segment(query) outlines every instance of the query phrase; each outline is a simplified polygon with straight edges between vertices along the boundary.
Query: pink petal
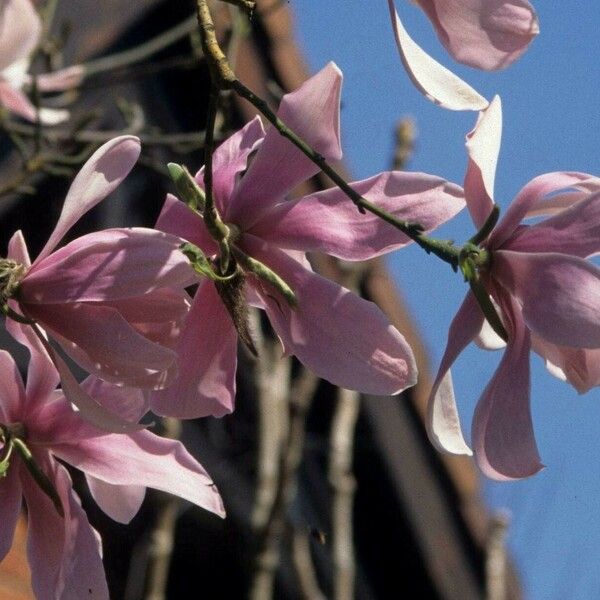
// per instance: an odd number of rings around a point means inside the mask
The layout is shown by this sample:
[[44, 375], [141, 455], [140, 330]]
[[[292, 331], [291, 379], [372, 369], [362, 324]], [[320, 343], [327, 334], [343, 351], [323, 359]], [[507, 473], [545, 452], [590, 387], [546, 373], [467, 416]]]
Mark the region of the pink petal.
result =
[[466, 147], [468, 155], [468, 164], [464, 184], [465, 196], [470, 214], [475, 225], [478, 229], [482, 226], [492, 210], [494, 202], [494, 186], [496, 169], [500, 148], [502, 132], [502, 108], [500, 98], [496, 95], [487, 109], [481, 112], [474, 128], [466, 137]]
[[[264, 128], [260, 116], [256, 117], [224, 141], [215, 151], [213, 155], [213, 193], [216, 207], [221, 215], [226, 215], [229, 202], [238, 178], [239, 174], [246, 170], [249, 157], [259, 146], [265, 136]], [[202, 167], [195, 177], [198, 182], [204, 189], [204, 167]]]
[[180, 238], [151, 229], [133, 228], [107, 230], [89, 234], [78, 238], [44, 259], [36, 261], [21, 283], [19, 290], [19, 301], [29, 304], [42, 304], [87, 301], [109, 301], [140, 296], [162, 287], [184, 287], [194, 282], [196, 277], [187, 259], [179, 249], [183, 242]]
[[81, 384], [82, 389], [91, 397], [109, 411], [118, 415], [127, 421], [136, 422], [140, 420], [148, 411], [148, 402], [142, 390], [135, 388], [116, 386], [103, 381], [93, 376], [88, 376]]
[[440, 451], [455, 454], [472, 455], [471, 451], [464, 439], [460, 423], [460, 419], [455, 399], [450, 372], [450, 368], [458, 356], [477, 334], [485, 320], [473, 295], [469, 292], [450, 325], [447, 345], [435, 380], [430, 393], [428, 404], [428, 416], [426, 424], [429, 437], [434, 446]]
[[233, 411], [235, 396], [235, 377], [237, 361], [237, 334], [230, 317], [212, 282], [205, 281], [199, 286], [187, 319], [183, 327], [176, 349], [179, 359], [179, 373], [177, 379], [166, 389], [153, 393], [151, 397], [151, 408], [156, 414], [182, 418], [196, 418], [210, 415], [220, 417]]
[[419, 47], [407, 33], [395, 9], [393, 0], [388, 0], [389, 9], [397, 45], [404, 66], [412, 82], [419, 91], [434, 103], [451, 110], [484, 110], [489, 103], [470, 86], [432, 58]]
[[34, 106], [26, 95], [20, 90], [14, 87], [9, 82], [0, 80], [0, 104], [9, 111], [16, 114], [25, 119], [34, 123], [37, 119], [37, 112]]
[[179, 336], [182, 324], [190, 309], [190, 298], [185, 290], [170, 288], [161, 288], [139, 297], [127, 298], [99, 304], [115, 308], [135, 330], [146, 338], [161, 345], [173, 348]]
[[600, 270], [580, 258], [554, 253], [533, 254], [501, 250], [494, 253], [493, 276], [518, 299], [522, 306], [523, 316], [529, 328], [543, 338], [552, 343], [565, 346], [589, 348], [600, 348]]
[[509, 250], [523, 252], [553, 252], [567, 254], [584, 258], [600, 253], [600, 192], [589, 195], [579, 202], [543, 221], [532, 226], [518, 229], [512, 237], [504, 243], [503, 248]]
[[17, 366], [11, 355], [6, 350], [0, 350], [0, 372], [2, 375], [0, 378], [0, 418], [2, 423], [7, 424], [22, 421], [25, 416], [26, 410], [26, 399], [25, 390], [22, 379]]
[[473, 418], [472, 433], [473, 446], [477, 464], [486, 476], [499, 480], [519, 479], [533, 475], [543, 468], [536, 445], [531, 416], [530, 406], [529, 333], [517, 312], [518, 308], [514, 300], [510, 299], [502, 306], [503, 312], [513, 322], [507, 347], [499, 367], [480, 398]]
[[[275, 203], [281, 200], [297, 185], [319, 172], [319, 168], [288, 140], [280, 135], [274, 127], [270, 127], [252, 162], [230, 199], [228, 210], [225, 215], [227, 221], [237, 224], [243, 230], [257, 221], [261, 213]], [[287, 126], [328, 160], [339, 160], [342, 155], [340, 144], [339, 113], [342, 73], [334, 63], [330, 63], [296, 90], [283, 96], [277, 115]]]
[[139, 335], [115, 309], [107, 306], [74, 303], [62, 305], [28, 305], [27, 314], [50, 332], [68, 354], [88, 372], [96, 374], [104, 380], [121, 385], [128, 385], [129, 381], [153, 375], [154, 385], [164, 386], [168, 383], [162, 380], [163, 374], [176, 359], [174, 352]]
[[214, 240], [208, 231], [201, 216], [188, 207], [185, 203], [177, 199], [174, 195], [168, 194], [156, 224], [156, 229], [172, 235], [177, 236], [196, 245], [209, 255], [215, 255], [218, 251], [218, 247]]
[[600, 349], [587, 349], [566, 347], [552, 344], [535, 335], [531, 337], [533, 350], [545, 358], [548, 371], [560, 379], [569, 383], [581, 394], [585, 393], [594, 387], [600, 385]]
[[20, 59], [27, 58], [37, 45], [40, 37], [42, 25], [39, 17], [30, 0], [4, 0], [0, 7], [0, 72]]
[[33, 480], [23, 466], [21, 469], [23, 489], [28, 508], [28, 554], [32, 575], [32, 587], [37, 598], [59, 598], [66, 600], [79, 600], [87, 597], [102, 600], [108, 600], [109, 596], [97, 537], [73, 492], [70, 478], [66, 470], [54, 460], [36, 455], [36, 459], [47, 475], [54, 483], [62, 503], [65, 517], [61, 518], [50, 501]]
[[538, 20], [533, 8], [527, 0], [416, 0], [430, 18], [442, 43], [457, 62], [477, 68], [488, 70], [502, 69], [508, 66], [523, 54], [529, 44], [539, 32]]
[[114, 485], [107, 483], [86, 473], [86, 478], [90, 492], [95, 501], [102, 510], [113, 520], [124, 524], [128, 524], [138, 512], [145, 498], [146, 486], [130, 486]]
[[162, 438], [147, 431], [141, 431], [128, 435], [120, 435], [114, 434], [82, 440], [74, 444], [62, 444], [54, 447], [53, 452], [63, 460], [90, 475], [113, 485], [138, 486], [147, 486], [179, 496], [220, 516], [225, 516], [222, 501], [214, 483], [202, 466], [191, 456], [180, 442]]
[[16, 459], [0, 483], [0, 522], [2, 525], [0, 528], [0, 561], [2, 561], [11, 548], [13, 543], [14, 534], [18, 519], [21, 512], [22, 500], [22, 491], [19, 476], [19, 471]]
[[377, 395], [395, 394], [415, 384], [417, 371], [411, 347], [376, 305], [361, 298], [341, 286], [310, 271], [283, 252], [248, 235], [244, 237], [245, 250], [271, 268], [291, 286], [298, 300], [298, 307], [293, 309], [282, 299], [276, 298], [274, 289], [256, 280], [252, 283], [263, 298], [268, 316], [286, 351], [293, 354], [317, 375], [341, 387]]
[[499, 248], [514, 232], [523, 219], [527, 216], [529, 209], [541, 200], [544, 196], [561, 190], [565, 188], [572, 187], [589, 178], [588, 174], [573, 172], [553, 172], [538, 176], [525, 185], [513, 201], [500, 221], [489, 237], [489, 248]]
[[60, 217], [53, 232], [34, 263], [35, 265], [51, 253], [70, 228], [87, 212], [111, 193], [124, 180], [135, 164], [140, 154], [140, 142], [138, 138], [126, 134], [113, 139], [106, 143], [97, 150], [93, 154], [83, 166], [74, 180], [66, 197]]
[[592, 176], [572, 186], [573, 190], [543, 198], [534, 203], [527, 212], [526, 218], [540, 216], [553, 215], [573, 205], [587, 197], [591, 194], [600, 191], [600, 178]]
[[[408, 244], [411, 240], [395, 228], [369, 212], [363, 215], [341, 190], [337, 187], [295, 200], [282, 202], [269, 211], [251, 228], [250, 233], [283, 248], [323, 252], [348, 260], [363, 260], [377, 256]], [[390, 212], [399, 219], [419, 223], [429, 231], [452, 217], [465, 206], [460, 187], [424, 173], [386, 172], [363, 181], [350, 184], [354, 189], [379, 207]]]

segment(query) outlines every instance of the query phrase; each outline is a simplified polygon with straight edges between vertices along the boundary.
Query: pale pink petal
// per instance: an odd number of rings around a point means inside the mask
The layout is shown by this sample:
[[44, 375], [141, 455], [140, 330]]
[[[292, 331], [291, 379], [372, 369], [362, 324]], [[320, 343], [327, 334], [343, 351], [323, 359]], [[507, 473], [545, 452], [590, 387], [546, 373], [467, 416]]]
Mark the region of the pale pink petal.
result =
[[439, 38], [448, 51], [457, 61], [470, 66], [486, 70], [496, 70], [505, 68], [521, 56], [535, 36], [539, 33], [538, 20], [533, 8], [527, 0], [416, 0], [429, 17], [437, 32]]
[[0, 72], [19, 59], [27, 58], [37, 45], [41, 32], [42, 25], [39, 17], [30, 0], [4, 0], [0, 6]]
[[[270, 127], [252, 162], [233, 193], [225, 215], [226, 219], [244, 229], [254, 223], [265, 209], [281, 199], [297, 185], [319, 172], [319, 168], [288, 140], [280, 135], [274, 127]], [[283, 96], [277, 115], [287, 126], [328, 160], [339, 160], [342, 155], [340, 144], [339, 113], [342, 73], [334, 63], [330, 63], [296, 90]]]
[[588, 196], [579, 202], [565, 209], [551, 217], [532, 226], [519, 228], [503, 245], [503, 249], [522, 252], [556, 252], [585, 258], [600, 253], [600, 192]]
[[78, 414], [91, 424], [105, 431], [123, 433], [141, 430], [144, 426], [135, 422], [125, 421], [120, 415], [109, 412], [105, 407], [90, 396], [78, 383], [66, 364], [54, 351], [51, 355], [60, 375], [62, 390], [66, 399], [78, 409]]
[[90, 305], [83, 303], [72, 303], [63, 305], [28, 305], [27, 315], [34, 319], [54, 337], [74, 360], [89, 372], [97, 375], [107, 381], [121, 385], [129, 385], [130, 380], [154, 375], [155, 384], [162, 383], [162, 375], [176, 359], [176, 355], [173, 351], [151, 341], [138, 334], [116, 310], [108, 306]]
[[88, 301], [109, 301], [141, 296], [162, 287], [184, 287], [194, 282], [196, 277], [187, 258], [179, 249], [184, 240], [152, 229], [140, 228], [124, 228], [95, 232], [78, 238], [41, 261], [36, 261], [21, 282], [18, 301], [29, 304], [43, 304]]
[[16, 114], [25, 119], [34, 123], [37, 119], [37, 112], [34, 106], [26, 95], [21, 90], [16, 88], [8, 82], [0, 80], [0, 104], [9, 111]]
[[128, 524], [138, 512], [145, 498], [146, 486], [124, 485], [115, 485], [107, 483], [86, 473], [86, 478], [90, 492], [95, 501], [102, 510], [105, 513], [113, 520], [124, 524]]
[[547, 195], [578, 184], [590, 178], [589, 174], [574, 172], [553, 172], [538, 176], [525, 185], [513, 201], [498, 224], [489, 237], [489, 247], [498, 248], [512, 235], [523, 219], [527, 216], [529, 209]]
[[556, 214], [589, 196], [591, 194], [600, 191], [600, 178], [592, 176], [572, 186], [572, 190], [542, 198], [532, 204], [527, 213], [526, 218]]
[[496, 333], [487, 320], [484, 320], [481, 330], [473, 340], [478, 347], [485, 350], [498, 350], [506, 347], [506, 342]]
[[[335, 187], [297, 200], [285, 201], [270, 209], [248, 232], [283, 248], [322, 252], [348, 260], [363, 260], [377, 256], [408, 244], [412, 241], [396, 228], [369, 212], [361, 214], [357, 208], [339, 188]], [[395, 172], [386, 172], [363, 181], [350, 184], [352, 188], [379, 207], [389, 212], [399, 219], [421, 224], [428, 232], [451, 218], [465, 206], [461, 188], [437, 177], [419, 173]]]
[[450, 372], [450, 368], [458, 356], [473, 339], [480, 329], [484, 320], [483, 315], [473, 295], [469, 291], [450, 326], [447, 344], [438, 372], [430, 393], [428, 404], [428, 415], [426, 423], [429, 437], [434, 446], [440, 451], [460, 455], [464, 454], [471, 455], [472, 453], [463, 436], [458, 410], [456, 404]]
[[180, 442], [159, 437], [147, 431], [141, 431], [128, 435], [118, 435], [114, 434], [82, 440], [74, 444], [62, 444], [54, 447], [53, 452], [63, 460], [88, 474], [113, 485], [140, 486], [150, 487], [176, 495], [221, 516], [225, 514], [221, 498], [213, 481], [200, 464], [191, 456]]
[[0, 350], [0, 373], [2, 374], [0, 378], [0, 422], [6, 424], [19, 421], [24, 418], [26, 410], [26, 398], [24, 385], [16, 363], [10, 354], [4, 350]]
[[61, 500], [65, 516], [61, 519], [52, 503], [33, 480], [25, 468], [21, 466], [21, 476], [24, 493], [28, 508], [28, 554], [32, 575], [32, 586], [37, 598], [69, 600], [80, 600], [84, 598], [92, 598], [100, 600], [109, 600], [108, 591], [97, 537], [73, 492], [70, 478], [66, 470], [53, 459], [42, 457], [38, 452], [35, 459], [54, 484]]
[[600, 349], [575, 348], [555, 345], [548, 342], [538, 336], [532, 335], [532, 348], [545, 359], [548, 371], [556, 377], [571, 384], [581, 395], [591, 389], [600, 385]]
[[172, 235], [177, 236], [196, 245], [209, 255], [215, 255], [219, 248], [205, 226], [203, 218], [196, 212], [191, 209], [183, 202], [177, 199], [174, 195], [168, 194], [156, 224], [156, 229]]
[[518, 308], [513, 299], [507, 299], [507, 304], [502, 306], [504, 314], [512, 321], [512, 325], [508, 344], [498, 369], [482, 394], [475, 411], [472, 428], [472, 443], [477, 464], [486, 476], [499, 480], [519, 479], [533, 475], [543, 468], [538, 452], [533, 429], [530, 406], [530, 377], [529, 358], [530, 342], [529, 333], [517, 312]]
[[14, 533], [21, 510], [22, 502], [22, 491], [19, 476], [19, 469], [16, 463], [18, 459], [15, 459], [0, 483], [0, 525], [0, 561], [2, 561], [11, 548], [13, 543]]
[[529, 328], [543, 338], [552, 343], [565, 346], [589, 348], [600, 348], [600, 270], [582, 259], [561, 254], [551, 253], [524, 253], [501, 250], [494, 253], [493, 276], [518, 299], [522, 306], [523, 317]]
[[116, 386], [101, 380], [94, 376], [88, 376], [81, 384], [82, 389], [91, 397], [109, 411], [118, 415], [127, 421], [137, 422], [143, 416], [148, 412], [148, 402], [142, 390], [135, 388]]
[[[247, 168], [248, 158], [257, 148], [265, 136], [265, 132], [260, 117], [256, 117], [239, 130], [224, 141], [215, 151], [213, 155], [213, 193], [216, 207], [221, 215], [226, 215], [227, 207], [237, 181], [238, 176]], [[195, 177], [198, 182], [204, 189], [204, 167], [202, 167]]]
[[[85, 77], [85, 68], [81, 65], [73, 65], [52, 72], [37, 74], [35, 79], [38, 90], [45, 92], [51, 92], [68, 90], [78, 87]], [[30, 76], [30, 81], [34, 79]]]
[[500, 98], [496, 95], [487, 109], [479, 114], [478, 120], [474, 128], [466, 137], [466, 147], [468, 155], [468, 164], [464, 182], [465, 196], [468, 208], [475, 226], [480, 229], [492, 210], [494, 202], [494, 186], [497, 163], [500, 149], [502, 133], [502, 108]]
[[366, 301], [341, 286], [310, 271], [283, 252], [246, 235], [243, 242], [253, 257], [265, 263], [287, 282], [296, 294], [298, 305], [294, 310], [269, 286], [255, 280], [254, 285], [263, 298], [269, 318], [286, 351], [293, 354], [314, 373], [338, 386], [376, 395], [396, 394], [415, 384], [417, 371], [412, 350], [402, 335], [391, 325], [385, 315], [374, 303]]
[[212, 282], [206, 281], [201, 283], [197, 291], [187, 319], [183, 327], [176, 349], [178, 355], [179, 371], [177, 379], [166, 389], [151, 394], [151, 408], [157, 414], [181, 418], [196, 418], [210, 415], [220, 417], [233, 411], [235, 396], [235, 378], [237, 359], [237, 334], [232, 321]]
[[60, 217], [53, 232], [42, 250], [34, 262], [35, 265], [51, 253], [70, 228], [87, 212], [105, 198], [124, 180], [135, 164], [140, 154], [140, 142], [138, 138], [130, 135], [123, 135], [115, 138], [107, 142], [97, 150], [93, 154], [83, 166], [75, 178], [65, 199]]
[[181, 326], [189, 311], [190, 305], [190, 297], [184, 289], [170, 288], [160, 288], [142, 296], [122, 299], [100, 304], [115, 308], [135, 330], [146, 338], [161, 345], [173, 348], [181, 331]]
[[434, 103], [451, 110], [483, 110], [489, 102], [470, 86], [423, 51], [407, 33], [395, 9], [393, 0], [388, 0], [391, 19], [398, 48], [402, 62], [411, 80], [418, 90]]

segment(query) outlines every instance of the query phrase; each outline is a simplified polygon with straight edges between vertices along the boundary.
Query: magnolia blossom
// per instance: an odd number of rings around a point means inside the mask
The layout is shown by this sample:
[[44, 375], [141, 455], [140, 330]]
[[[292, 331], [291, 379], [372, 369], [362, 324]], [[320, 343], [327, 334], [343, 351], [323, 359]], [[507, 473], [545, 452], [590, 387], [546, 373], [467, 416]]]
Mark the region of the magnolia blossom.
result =
[[[147, 486], [177, 495], [222, 517], [225, 513], [218, 491], [207, 473], [179, 442], [161, 438], [148, 431], [140, 431], [130, 434], [110, 434], [89, 424], [76, 412], [60, 390], [55, 390], [59, 375], [39, 340], [30, 345], [31, 359], [25, 388], [13, 359], [6, 351], [0, 351], [0, 422], [3, 432], [2, 457], [6, 456], [13, 435], [25, 444], [37, 466], [55, 491], [54, 503], [32, 475], [20, 453], [13, 446], [7, 473], [0, 481], [0, 561], [10, 549], [23, 498], [27, 506], [28, 524], [28, 551], [33, 589], [38, 599], [80, 600], [84, 598], [109, 599], [102, 563], [102, 551], [99, 536], [91, 526], [73, 489], [69, 473], [59, 460], [84, 471], [93, 498], [105, 513], [118, 522], [128, 523], [140, 508]], [[140, 392], [112, 386], [90, 377], [83, 385], [94, 397], [130, 418], [139, 418]]]
[[[461, 63], [484, 70], [496, 70], [506, 68], [524, 53], [530, 43], [539, 32], [538, 20], [532, 5], [526, 0], [413, 0], [427, 15], [435, 29], [439, 39], [453, 58]], [[390, 10], [394, 16], [394, 0], [388, 0]]]
[[[258, 117], [223, 143], [213, 154], [213, 189], [216, 208], [230, 229], [234, 256], [246, 255], [270, 268], [292, 288], [298, 303], [292, 308], [280, 292], [246, 268], [244, 289], [247, 302], [265, 310], [286, 352], [295, 356], [318, 375], [337, 385], [374, 394], [394, 394], [415, 383], [416, 370], [412, 351], [401, 334], [388, 321], [378, 307], [313, 272], [303, 253], [307, 251], [324, 252], [346, 260], [364, 260], [406, 245], [411, 240], [371, 213], [362, 214], [337, 187], [292, 201], [285, 198], [292, 189], [318, 172], [318, 167], [272, 127], [265, 133]], [[178, 343], [179, 377], [171, 387], [153, 394], [152, 407], [155, 412], [183, 417], [224, 414], [233, 410], [237, 343], [237, 331], [212, 281], [201, 281]], [[430, 230], [453, 216], [464, 206], [461, 189], [439, 178], [419, 173], [386, 172], [351, 185], [356, 190], [400, 219], [414, 220]], [[328, 160], [340, 160], [339, 109], [342, 74], [332, 62], [293, 93], [283, 96], [277, 115]], [[211, 257], [218, 252], [201, 216], [173, 196], [168, 197], [156, 227], [189, 240]], [[203, 187], [204, 173], [201, 169], [195, 180]]]
[[[56, 340], [65, 352], [87, 371], [111, 383], [154, 390], [169, 384], [177, 373], [176, 353], [168, 347], [174, 345], [181, 323], [189, 308], [188, 298], [183, 288], [193, 281], [193, 272], [186, 258], [178, 249], [183, 240], [158, 231], [141, 228], [107, 230], [85, 235], [56, 250], [56, 246], [78, 219], [115, 189], [134, 166], [140, 151], [139, 139], [131, 136], [122, 136], [109, 141], [94, 153], [77, 175], [68, 193], [57, 225], [38, 257], [31, 264], [21, 231], [16, 232], [10, 241], [8, 258], [0, 262], [5, 271], [1, 299], [10, 298], [9, 304], [15, 311], [36, 322]], [[73, 402], [97, 424], [113, 429], [121, 421], [102, 420], [103, 411], [81, 391], [58, 355], [53, 353], [62, 376], [63, 388]], [[8, 318], [7, 327], [15, 333], [15, 323]], [[23, 338], [19, 330], [13, 335]]]
[[[477, 463], [485, 474], [496, 479], [514, 479], [532, 475], [542, 468], [534, 436], [530, 408], [529, 352], [531, 348], [546, 359], [549, 370], [582, 391], [600, 383], [600, 270], [584, 259], [600, 252], [600, 196], [597, 179], [583, 173], [555, 172], [536, 177], [522, 189], [497, 225], [480, 245], [489, 258], [479, 274], [481, 282], [496, 308], [506, 332], [506, 344], [491, 328], [474, 296], [469, 292], [450, 327], [448, 342], [430, 398], [429, 430], [431, 438], [440, 449], [455, 453], [471, 453], [462, 435], [448, 370], [461, 351], [472, 341], [488, 349], [506, 347], [501, 363], [479, 400], [472, 424], [472, 444]], [[469, 165], [465, 181], [465, 194], [467, 205], [476, 227], [482, 227], [493, 206], [492, 193], [501, 132], [501, 105], [497, 97], [481, 116], [474, 131], [468, 136]], [[544, 220], [530, 225], [522, 224], [524, 217], [551, 214]]]
[[[30, 61], [30, 56], [39, 43], [42, 27], [40, 19], [30, 0], [3, 0], [0, 4], [0, 103], [9, 110], [30, 121], [37, 121], [38, 112], [22, 89], [24, 85], [31, 82], [31, 78], [27, 73]], [[60, 91], [77, 85], [83, 74], [81, 67], [77, 66], [42, 75], [37, 78], [37, 86], [40, 91]], [[68, 112], [64, 110], [56, 110], [40, 107], [39, 118], [43, 123], [51, 125], [61, 122], [68, 118]]]

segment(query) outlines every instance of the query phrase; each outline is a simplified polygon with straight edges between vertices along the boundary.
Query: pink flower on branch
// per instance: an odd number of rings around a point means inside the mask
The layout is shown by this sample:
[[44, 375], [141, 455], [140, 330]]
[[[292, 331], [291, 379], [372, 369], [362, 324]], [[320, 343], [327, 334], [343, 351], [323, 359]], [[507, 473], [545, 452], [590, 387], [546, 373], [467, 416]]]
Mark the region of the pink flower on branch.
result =
[[[533, 475], [542, 468], [534, 436], [530, 408], [529, 353], [531, 348], [545, 358], [550, 372], [568, 381], [582, 392], [600, 383], [597, 361], [600, 356], [600, 270], [584, 259], [600, 252], [600, 194], [597, 190], [597, 179], [583, 173], [558, 172], [537, 176], [521, 190], [498, 224], [479, 243], [466, 251], [464, 257], [477, 265], [480, 288], [490, 300], [501, 320], [493, 329], [493, 309], [485, 315], [473, 293], [469, 292], [450, 327], [448, 342], [430, 398], [429, 430], [431, 439], [440, 449], [453, 453], [470, 453], [462, 434], [448, 369], [463, 349], [473, 340], [484, 348], [495, 349], [505, 346], [504, 356], [496, 372], [480, 398], [473, 419], [472, 438], [475, 457], [484, 474], [496, 479], [514, 479]], [[468, 136], [469, 165], [465, 179], [465, 198], [475, 225], [481, 229], [493, 208], [493, 185], [501, 132], [501, 105], [497, 97], [481, 116], [474, 131]], [[531, 225], [522, 224], [524, 218], [547, 213], [551, 217]]]
[[[336, 385], [375, 394], [395, 394], [416, 382], [416, 371], [412, 351], [401, 334], [393, 328], [378, 307], [313, 272], [303, 253], [310, 251], [324, 252], [346, 260], [362, 260], [377, 256], [410, 243], [409, 238], [373, 214], [362, 214], [337, 187], [295, 200], [285, 199], [289, 192], [318, 172], [318, 167], [272, 127], [265, 132], [258, 117], [218, 147], [213, 155], [213, 187], [215, 206], [230, 232], [229, 240], [235, 258], [243, 270], [243, 290], [248, 303], [265, 310], [287, 353], [293, 354], [314, 372]], [[153, 394], [152, 407], [157, 413], [183, 417], [224, 414], [233, 410], [238, 334], [214, 283], [202, 280], [177, 346], [180, 362], [179, 377], [171, 387]], [[387, 172], [351, 185], [354, 189], [398, 218], [418, 222], [429, 230], [455, 215], [464, 205], [461, 189], [439, 178], [419, 173]], [[342, 74], [332, 62], [293, 93], [283, 96], [277, 116], [328, 160], [341, 159], [339, 132], [339, 108]], [[218, 250], [200, 214], [172, 196], [168, 197], [156, 227], [189, 240], [213, 258]], [[298, 304], [292, 308], [279, 287], [271, 284], [260, 272], [262, 264], [290, 287]], [[199, 186], [204, 187], [204, 169], [195, 176]]]
[[[101, 543], [97, 533], [91, 526], [73, 490], [70, 475], [59, 460], [84, 471], [93, 498], [105, 513], [118, 522], [128, 523], [139, 510], [147, 487], [169, 492], [223, 517], [225, 513], [220, 496], [209, 475], [179, 442], [162, 438], [147, 431], [140, 431], [130, 434], [110, 434], [84, 421], [61, 392], [55, 389], [59, 377], [43, 347], [36, 344], [30, 347], [31, 359], [25, 388], [14, 362], [8, 353], [0, 350], [0, 450], [4, 475], [0, 483], [0, 561], [10, 549], [23, 498], [27, 504], [28, 524], [28, 555], [31, 567], [32, 586], [37, 598], [84, 598], [109, 599], [102, 563]], [[139, 391], [115, 387], [90, 377], [82, 386], [100, 402], [113, 407], [129, 418], [139, 418], [141, 402]]]
[[[189, 300], [183, 288], [195, 279], [187, 258], [178, 250], [183, 240], [158, 231], [141, 228], [108, 230], [85, 235], [56, 250], [58, 243], [79, 218], [114, 190], [134, 166], [140, 151], [139, 139], [131, 136], [122, 136], [109, 141], [94, 153], [76, 177], [67, 195], [58, 223], [45, 246], [32, 264], [20, 230], [13, 236], [9, 244], [8, 258], [1, 262], [6, 270], [1, 297], [16, 312], [37, 323], [84, 369], [111, 383], [149, 389], [161, 388], [172, 381], [177, 372], [176, 353], [171, 349], [179, 332], [179, 326], [189, 308]], [[111, 429], [121, 430], [121, 419], [112, 419], [78, 387], [62, 360], [50, 349], [63, 378], [63, 389], [80, 410], [96, 424]], [[29, 327], [8, 319], [7, 327], [16, 338], [25, 343], [34, 335]]]
[[[39, 43], [42, 30], [41, 20], [30, 0], [4, 0], [0, 5], [0, 103], [10, 111], [30, 121], [37, 121], [38, 112], [22, 89], [27, 84], [31, 84], [32, 78], [28, 74], [31, 56]], [[51, 73], [37, 76], [37, 86], [40, 91], [60, 91], [76, 86], [83, 76], [83, 69], [77, 65]], [[43, 108], [39, 108], [39, 117], [41, 122], [50, 125], [59, 123], [67, 119], [69, 115], [68, 111]]]

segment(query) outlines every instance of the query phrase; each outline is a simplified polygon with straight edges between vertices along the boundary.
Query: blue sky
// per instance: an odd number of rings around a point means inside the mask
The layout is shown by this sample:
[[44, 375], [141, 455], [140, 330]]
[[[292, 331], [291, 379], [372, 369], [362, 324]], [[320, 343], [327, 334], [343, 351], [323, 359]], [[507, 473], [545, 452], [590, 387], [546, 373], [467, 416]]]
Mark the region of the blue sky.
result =
[[[542, 31], [522, 59], [501, 73], [482, 73], [455, 63], [445, 54], [424, 14], [407, 0], [397, 0], [397, 7], [409, 32], [430, 54], [457, 73], [488, 98], [498, 93], [503, 99], [504, 132], [496, 183], [496, 200], [504, 210], [521, 187], [538, 174], [558, 170], [578, 170], [600, 175], [600, 41], [600, 4], [592, 0], [535, 1]], [[529, 480], [511, 483], [484, 482], [487, 499], [491, 506], [508, 509], [511, 515], [509, 543], [521, 574], [527, 598], [534, 600], [587, 600], [600, 597], [600, 389], [581, 396], [546, 372], [539, 357], [532, 356], [532, 409], [539, 448], [546, 470]], [[393, 147], [393, 126], [401, 116], [413, 116], [418, 130], [418, 142], [409, 169], [440, 175], [461, 184], [465, 168], [464, 135], [473, 126], [475, 115], [446, 111], [428, 102], [415, 90], [402, 69], [394, 43], [385, 0], [292, 0], [300, 41], [313, 71], [333, 59], [344, 72], [342, 128], [345, 159], [356, 180], [389, 168]], [[412, 246], [391, 257], [389, 263], [425, 339], [435, 369], [441, 357], [449, 323], [466, 290], [460, 278], [445, 265]], [[464, 428], [468, 432], [475, 403], [501, 356], [469, 347], [452, 370]], [[463, 215], [438, 231], [438, 236], [464, 240], [473, 234], [468, 216]]]

